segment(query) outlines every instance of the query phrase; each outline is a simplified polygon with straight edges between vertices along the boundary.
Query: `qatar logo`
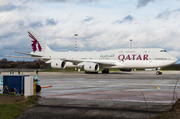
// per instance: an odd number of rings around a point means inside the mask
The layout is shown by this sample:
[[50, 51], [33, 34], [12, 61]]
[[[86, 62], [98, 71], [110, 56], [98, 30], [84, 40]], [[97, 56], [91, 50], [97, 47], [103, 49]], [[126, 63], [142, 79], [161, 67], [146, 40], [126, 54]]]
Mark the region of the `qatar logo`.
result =
[[89, 66], [89, 69], [91, 69], [91, 66]]
[[58, 66], [58, 63], [56, 63], [56, 66]]
[[32, 44], [31, 43], [33, 51], [34, 52], [38, 50], [41, 52], [42, 49], [39, 43], [35, 37], [29, 32], [27, 33], [29, 33], [29, 37], [32, 38], [32, 42], [31, 40]]
[[118, 59], [123, 62], [125, 61], [123, 60], [148, 60], [148, 55], [146, 54], [144, 54], [144, 56], [134, 54], [125, 56], [126, 55], [122, 54], [118, 56]]

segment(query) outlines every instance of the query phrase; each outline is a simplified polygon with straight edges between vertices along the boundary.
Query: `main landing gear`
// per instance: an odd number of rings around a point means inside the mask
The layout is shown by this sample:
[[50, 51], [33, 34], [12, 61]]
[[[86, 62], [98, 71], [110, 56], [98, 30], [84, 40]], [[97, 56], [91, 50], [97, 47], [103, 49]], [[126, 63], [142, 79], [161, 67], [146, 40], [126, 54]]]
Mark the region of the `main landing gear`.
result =
[[102, 71], [103, 74], [108, 74], [109, 73], [109, 69], [105, 69], [103, 70]]
[[98, 74], [98, 70], [97, 72], [93, 72], [85, 71], [86, 74]]

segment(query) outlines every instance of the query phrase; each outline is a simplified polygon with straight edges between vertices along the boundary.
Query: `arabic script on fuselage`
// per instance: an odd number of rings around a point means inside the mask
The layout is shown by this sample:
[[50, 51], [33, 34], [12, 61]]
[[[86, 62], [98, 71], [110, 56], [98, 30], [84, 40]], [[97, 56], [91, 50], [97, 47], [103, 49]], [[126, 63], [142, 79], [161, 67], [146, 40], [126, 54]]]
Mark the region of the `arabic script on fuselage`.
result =
[[104, 57], [102, 58], [109, 57], [114, 57], [114, 54], [108, 55], [109, 54], [102, 55], [102, 53], [100, 57]]

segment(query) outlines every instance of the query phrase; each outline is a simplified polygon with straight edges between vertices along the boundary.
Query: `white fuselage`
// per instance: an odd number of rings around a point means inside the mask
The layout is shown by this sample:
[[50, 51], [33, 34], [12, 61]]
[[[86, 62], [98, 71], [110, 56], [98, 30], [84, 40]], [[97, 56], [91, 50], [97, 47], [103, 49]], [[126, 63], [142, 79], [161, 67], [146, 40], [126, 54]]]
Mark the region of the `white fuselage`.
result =
[[[67, 67], [78, 67], [78, 63], [83, 62], [95, 62], [99, 63], [100, 68], [108, 69], [111, 68], [158, 68], [167, 66], [175, 63], [176, 61], [177, 63], [177, 58], [167, 53], [164, 49], [156, 48], [140, 48], [136, 49], [121, 49], [111, 50], [96, 52], [36, 52], [35, 54], [43, 55], [43, 58], [49, 58], [57, 60], [60, 59], [66, 59], [73, 60], [73, 62], [69, 61], [67, 63]], [[111, 64], [112, 62], [115, 64], [111, 65], [108, 65], [109, 61]], [[77, 59], [77, 63], [76, 61]], [[103, 63], [104, 61], [104, 65]]]
[[[32, 57], [16, 56], [7, 56], [10, 57], [24, 58], [37, 59], [42, 60], [50, 64], [52, 68], [56, 68], [63, 69], [67, 67], [80, 67], [84, 69], [86, 74], [87, 73], [91, 72], [96, 73], [98, 73], [99, 69], [105, 69], [101, 72], [103, 73], [109, 73], [109, 69], [114, 68], [118, 68], [122, 71], [131, 71], [133, 67], [134, 68], [156, 68], [161, 69], [159, 68], [164, 67], [173, 64], [177, 62], [177, 58], [167, 53], [166, 50], [158, 48], [140, 48], [122, 49], [110, 50], [95, 52], [56, 52], [51, 50], [44, 42], [34, 31], [30, 30], [28, 32], [28, 36], [29, 36], [33, 52], [30, 53], [16, 52], [17, 53], [31, 56]], [[162, 72], [157, 71], [156, 74], [162, 74]]]

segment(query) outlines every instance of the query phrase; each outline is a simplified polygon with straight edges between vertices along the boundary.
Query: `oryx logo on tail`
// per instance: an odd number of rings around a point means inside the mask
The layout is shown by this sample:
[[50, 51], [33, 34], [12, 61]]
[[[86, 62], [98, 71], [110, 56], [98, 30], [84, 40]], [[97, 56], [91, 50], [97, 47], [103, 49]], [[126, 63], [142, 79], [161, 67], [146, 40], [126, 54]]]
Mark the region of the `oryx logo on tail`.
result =
[[32, 45], [33, 52], [36, 52], [38, 50], [41, 52], [42, 49], [41, 46], [36, 38], [29, 32], [28, 33], [30, 38], [32, 38], [31, 42], [32, 42], [31, 46]]

